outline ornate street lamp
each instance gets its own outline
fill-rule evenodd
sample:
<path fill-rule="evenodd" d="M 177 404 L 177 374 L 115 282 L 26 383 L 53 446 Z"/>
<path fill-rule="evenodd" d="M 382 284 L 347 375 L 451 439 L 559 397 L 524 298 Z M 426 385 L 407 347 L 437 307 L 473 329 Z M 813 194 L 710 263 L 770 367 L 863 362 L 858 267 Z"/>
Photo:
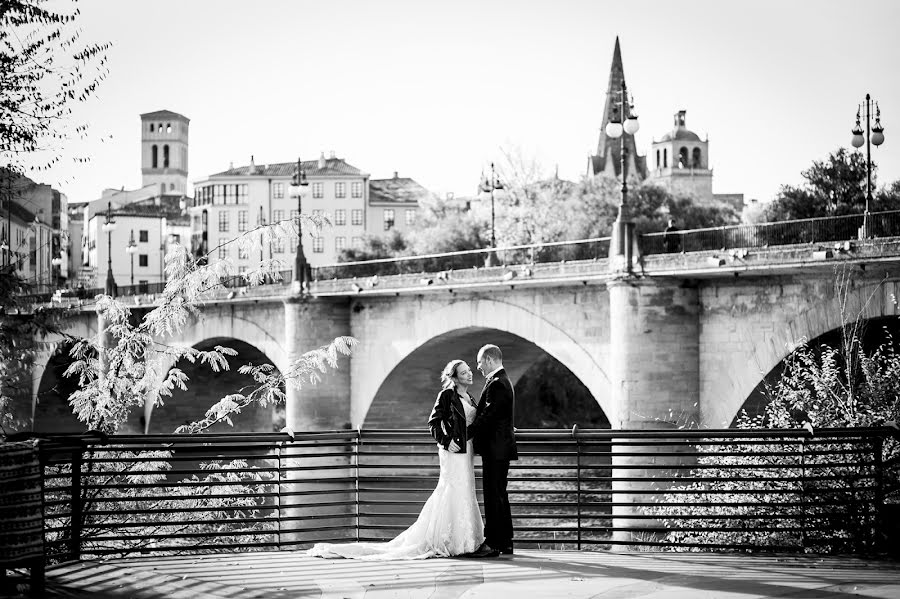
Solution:
<path fill-rule="evenodd" d="M 481 191 L 490 194 L 491 210 L 491 251 L 488 255 L 486 261 L 486 266 L 492 266 L 494 261 L 495 256 L 493 250 L 496 250 L 495 221 L 495 191 L 500 191 L 506 189 L 495 172 L 495 166 L 493 162 L 491 164 L 491 174 L 489 179 L 485 178 L 481 186 Z"/>
<path fill-rule="evenodd" d="M 308 184 L 306 173 L 303 168 L 302 161 L 298 158 L 290 186 L 290 197 L 297 197 L 297 215 L 296 224 L 298 237 L 292 284 L 293 293 L 302 294 L 307 292 L 311 281 L 311 268 L 305 257 L 303 248 L 302 227 L 301 215 L 302 211 L 302 191 Z"/>
<path fill-rule="evenodd" d="M 108 204 L 108 209 L 106 215 L 106 219 L 102 226 L 102 231 L 108 234 L 108 266 L 105 289 L 106 294 L 112 297 L 116 297 L 116 286 L 113 275 L 111 260 L 111 232 L 116 229 L 117 223 L 112 218 L 111 200 Z"/>
<path fill-rule="evenodd" d="M 134 254 L 137 250 L 137 246 L 135 242 L 133 232 L 133 228 L 130 233 L 130 236 L 128 244 L 124 250 L 130 255 L 131 271 L 130 285 L 133 289 L 134 283 Z M 134 292 L 132 288 L 132 293 Z"/>
<path fill-rule="evenodd" d="M 621 172 L 622 176 L 621 199 L 616 220 L 613 229 L 613 237 L 609 257 L 624 256 L 625 271 L 632 272 L 632 242 L 634 223 L 629 220 L 627 201 L 628 188 L 627 181 L 627 148 L 624 134 L 633 135 L 639 130 L 638 118 L 634 111 L 633 98 L 629 101 L 626 84 L 623 78 L 620 93 L 620 99 L 616 102 L 621 108 L 618 119 L 610 122 L 606 126 L 605 131 L 607 136 L 613 139 L 621 139 L 620 150 Z"/>
<path fill-rule="evenodd" d="M 865 138 L 863 136 L 863 130 L 861 126 L 861 116 L 862 106 L 858 107 L 855 125 L 851 131 L 853 135 L 851 142 L 854 148 L 860 148 L 865 142 L 866 146 L 866 197 L 862 233 L 863 238 L 870 237 L 869 231 L 870 221 L 869 214 L 872 197 L 872 178 L 871 145 L 880 146 L 884 141 L 883 127 L 880 122 L 880 109 L 875 101 L 875 125 L 871 126 L 871 109 L 873 103 L 868 93 L 865 98 L 865 117 L 866 121 Z"/>

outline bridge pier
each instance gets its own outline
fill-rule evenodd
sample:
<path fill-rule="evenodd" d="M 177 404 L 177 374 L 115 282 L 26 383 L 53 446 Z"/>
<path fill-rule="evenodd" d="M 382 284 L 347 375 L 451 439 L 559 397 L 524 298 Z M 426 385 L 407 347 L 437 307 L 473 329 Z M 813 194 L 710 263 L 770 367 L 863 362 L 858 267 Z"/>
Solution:
<path fill-rule="evenodd" d="M 697 287 L 673 281 L 621 278 L 608 283 L 610 327 L 610 345 L 609 376 L 613 410 L 610 421 L 614 429 L 698 428 L 700 424 L 699 395 L 699 300 Z M 629 504 L 652 501 L 655 495 L 670 486 L 671 482 L 659 479 L 678 475 L 681 470 L 669 467 L 685 464 L 684 458 L 674 456 L 656 456 L 657 453 L 678 451 L 670 447 L 660 448 L 649 445 L 618 445 L 613 448 L 612 464 L 614 481 L 612 487 L 613 512 L 613 527 L 621 529 L 613 532 L 613 540 L 625 540 L 641 534 L 639 529 L 654 525 L 653 520 L 628 517 L 643 514 L 643 508 Z"/>
<path fill-rule="evenodd" d="M 330 369 L 322 375 L 322 380 L 314 385 L 305 379 L 300 389 L 288 382 L 286 390 L 286 405 L 285 409 L 286 425 L 294 431 L 318 431 L 350 428 L 350 375 L 349 360 L 341 357 L 339 369 Z M 350 317 L 349 300 L 309 299 L 295 296 L 284 299 L 284 323 L 287 364 L 280 366 L 283 373 L 289 371 L 292 364 L 306 352 L 329 344 L 336 337 L 350 335 Z"/>

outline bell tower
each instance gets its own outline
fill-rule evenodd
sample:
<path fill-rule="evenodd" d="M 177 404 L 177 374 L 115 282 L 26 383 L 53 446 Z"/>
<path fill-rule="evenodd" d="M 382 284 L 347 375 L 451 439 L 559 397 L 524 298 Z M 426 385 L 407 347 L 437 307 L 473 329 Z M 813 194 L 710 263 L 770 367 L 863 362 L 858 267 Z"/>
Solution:
<path fill-rule="evenodd" d="M 140 114 L 142 131 L 141 138 L 141 154 L 142 186 L 157 185 L 159 194 L 185 194 L 187 190 L 189 133 L 189 119 L 182 115 L 166 110 Z"/>
<path fill-rule="evenodd" d="M 691 196 L 698 202 L 708 202 L 713 199 L 712 184 L 713 171 L 709 166 L 709 139 L 702 139 L 695 133 L 686 127 L 686 110 L 680 110 L 674 114 L 673 129 L 657 141 L 653 141 L 649 158 L 650 165 L 649 176 L 650 181 L 667 189 L 672 193 Z"/>

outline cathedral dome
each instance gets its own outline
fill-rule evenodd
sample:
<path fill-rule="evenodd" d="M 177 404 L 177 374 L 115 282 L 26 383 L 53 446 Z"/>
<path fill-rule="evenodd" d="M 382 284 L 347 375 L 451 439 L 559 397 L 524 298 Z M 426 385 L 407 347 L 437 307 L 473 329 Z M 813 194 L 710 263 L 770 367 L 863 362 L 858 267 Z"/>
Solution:
<path fill-rule="evenodd" d="M 670 132 L 665 134 L 660 140 L 660 142 L 675 141 L 686 141 L 697 142 L 701 141 L 700 137 L 695 133 L 686 128 L 686 111 L 680 110 L 674 116 L 674 129 Z"/>
<path fill-rule="evenodd" d="M 678 128 L 670 132 L 665 134 L 661 139 L 662 142 L 675 140 L 694 141 L 701 141 L 700 137 L 695 133 L 685 128 Z"/>

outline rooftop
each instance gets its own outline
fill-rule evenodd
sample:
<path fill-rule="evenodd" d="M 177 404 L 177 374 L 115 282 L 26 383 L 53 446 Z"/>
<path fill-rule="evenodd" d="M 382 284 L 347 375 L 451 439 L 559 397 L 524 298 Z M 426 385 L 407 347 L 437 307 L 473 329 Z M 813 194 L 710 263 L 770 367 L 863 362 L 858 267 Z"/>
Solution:
<path fill-rule="evenodd" d="M 210 178 L 221 177 L 256 176 L 265 177 L 284 177 L 293 175 L 297 162 L 263 164 L 257 165 L 252 160 L 250 165 L 236 167 L 232 167 L 227 170 L 211 175 Z M 352 176 L 367 176 L 359 169 L 351 165 L 341 158 L 332 157 L 316 160 L 302 161 L 302 167 L 308 177 L 322 177 L 347 175 Z"/>
<path fill-rule="evenodd" d="M 393 178 L 385 179 L 373 179 L 369 181 L 370 197 L 370 203 L 417 203 L 428 198 L 432 195 L 428 190 L 411 178 L 398 177 L 396 172 Z"/>

